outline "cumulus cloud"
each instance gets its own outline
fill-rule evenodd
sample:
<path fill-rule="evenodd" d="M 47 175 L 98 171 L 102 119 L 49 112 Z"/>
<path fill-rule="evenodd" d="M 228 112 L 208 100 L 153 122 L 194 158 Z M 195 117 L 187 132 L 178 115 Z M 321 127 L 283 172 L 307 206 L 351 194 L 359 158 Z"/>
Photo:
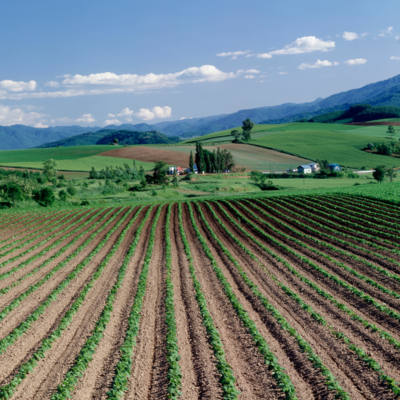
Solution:
<path fill-rule="evenodd" d="M 240 56 L 245 55 L 249 53 L 249 50 L 244 51 L 228 52 L 226 52 L 220 53 L 215 56 L 222 57 L 231 57 L 232 60 L 234 60 L 238 58 L 238 56 Z"/>
<path fill-rule="evenodd" d="M 56 88 L 60 86 L 60 83 L 56 81 L 50 81 L 46 83 L 45 82 L 45 86 L 47 86 L 51 87 Z"/>
<path fill-rule="evenodd" d="M 343 62 L 350 66 L 357 65 L 361 65 L 367 63 L 367 60 L 362 58 L 359 58 L 355 59 L 350 59 Z"/>
<path fill-rule="evenodd" d="M 308 36 L 306 37 L 299 38 L 292 43 L 286 46 L 282 49 L 269 52 L 257 55 L 258 58 L 270 58 L 274 55 L 301 54 L 317 51 L 325 52 L 331 50 L 335 47 L 335 41 L 324 41 L 314 36 Z"/>
<path fill-rule="evenodd" d="M 12 107 L 0 105 L 0 125 L 5 125 L 7 126 L 17 124 L 32 125 L 36 124 L 38 119 L 45 117 L 45 115 L 40 113 L 34 112 L 24 112 L 21 108 L 17 107 Z"/>
<path fill-rule="evenodd" d="M 110 113 L 106 116 L 110 118 L 115 118 L 115 114 Z"/>
<path fill-rule="evenodd" d="M 33 91 L 36 89 L 37 84 L 36 82 L 32 80 L 28 82 L 24 82 L 20 81 L 19 82 L 10 80 L 2 80 L 4 81 L 0 81 L 0 88 L 4 89 L 4 90 L 12 92 Z"/>
<path fill-rule="evenodd" d="M 352 41 L 360 38 L 358 34 L 354 32 L 349 32 L 345 31 L 342 37 L 347 41 Z"/>
<path fill-rule="evenodd" d="M 340 64 L 337 62 L 331 62 L 327 60 L 320 60 L 318 59 L 316 63 L 313 64 L 303 63 L 297 68 L 300 69 L 313 69 L 318 68 L 332 66 L 336 66 Z"/>
<path fill-rule="evenodd" d="M 262 71 L 254 69 L 253 69 L 249 69 L 245 71 L 246 73 L 253 74 L 258 74 Z"/>
<path fill-rule="evenodd" d="M 253 79 L 256 77 L 253 75 L 245 75 L 244 78 L 247 79 Z"/>
<path fill-rule="evenodd" d="M 78 122 L 87 123 L 91 123 L 95 121 L 95 118 L 90 114 L 83 114 L 82 117 L 79 118 L 74 121 Z"/>
<path fill-rule="evenodd" d="M 287 72 L 280 72 L 277 74 L 281 75 L 285 75 L 289 73 Z"/>
<path fill-rule="evenodd" d="M 392 36 L 393 32 L 393 28 L 391 25 L 388 29 L 381 31 L 380 31 L 381 33 L 377 36 L 382 37 L 386 37 L 386 35 Z"/>
<path fill-rule="evenodd" d="M 38 123 L 37 123 L 33 126 L 36 128 L 48 128 L 49 126 L 44 124 L 40 122 Z"/>
<path fill-rule="evenodd" d="M 168 106 L 161 107 L 157 106 L 151 109 L 147 109 L 143 108 L 140 109 L 139 112 L 135 113 L 135 116 L 141 119 L 146 121 L 151 120 L 157 118 L 167 118 L 171 116 L 172 108 Z"/>
<path fill-rule="evenodd" d="M 104 121 L 104 123 L 106 126 L 109 125 L 121 125 L 121 121 L 120 121 L 117 119 L 108 119 Z"/>
<path fill-rule="evenodd" d="M 391 56 L 390 59 L 393 60 L 400 60 L 400 56 Z"/>
<path fill-rule="evenodd" d="M 127 117 L 131 116 L 134 112 L 128 108 L 124 108 L 121 112 L 122 113 L 117 114 L 117 116 L 127 116 Z"/>

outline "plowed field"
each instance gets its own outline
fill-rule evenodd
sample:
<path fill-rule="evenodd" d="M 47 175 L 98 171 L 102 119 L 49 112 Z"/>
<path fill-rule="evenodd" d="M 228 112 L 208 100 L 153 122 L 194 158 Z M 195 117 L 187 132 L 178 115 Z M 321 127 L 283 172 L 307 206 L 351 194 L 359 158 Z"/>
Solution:
<path fill-rule="evenodd" d="M 362 198 L 330 195 L 160 204 L 142 206 L 69 210 L 35 213 L 4 213 L 0 219 L 0 399 L 218 399 L 397 399 L 400 391 L 400 207 Z"/>

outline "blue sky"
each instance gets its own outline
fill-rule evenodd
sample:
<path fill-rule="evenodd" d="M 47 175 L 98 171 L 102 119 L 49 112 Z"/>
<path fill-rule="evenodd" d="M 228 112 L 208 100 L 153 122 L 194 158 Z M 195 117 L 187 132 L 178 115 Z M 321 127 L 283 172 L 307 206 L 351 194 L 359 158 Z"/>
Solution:
<path fill-rule="evenodd" d="M 300 103 L 359 87 L 400 74 L 400 2 L 391 0 L 323 0 L 282 0 L 278 1 L 252 0 L 243 1 L 219 0 L 195 2 L 184 0 L 116 0 L 112 2 L 101 0 L 15 0 L 2 3 L 0 83 L 0 125 L 24 124 L 40 127 L 62 125 L 102 126 L 112 123 L 149 123 L 230 113 L 243 109 L 275 105 L 287 102 Z"/>

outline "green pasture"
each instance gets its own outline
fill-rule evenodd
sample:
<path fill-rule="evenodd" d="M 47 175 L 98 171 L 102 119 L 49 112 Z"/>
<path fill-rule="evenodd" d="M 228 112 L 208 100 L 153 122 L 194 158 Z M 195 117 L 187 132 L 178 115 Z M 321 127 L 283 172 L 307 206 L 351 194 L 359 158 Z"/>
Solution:
<path fill-rule="evenodd" d="M 51 158 L 55 160 L 72 160 L 87 157 L 118 148 L 124 147 L 123 146 L 103 145 L 90 145 L 86 146 L 77 146 L 53 148 L 37 149 L 15 150 L 0 151 L 0 165 L 12 163 L 29 162 L 42 162 Z"/>
<path fill-rule="evenodd" d="M 88 156 L 90 157 L 85 157 L 73 159 L 57 159 L 58 165 L 55 169 L 62 171 L 90 171 L 93 166 L 97 171 L 107 167 L 116 166 L 124 166 L 125 163 L 132 166 L 132 160 L 120 158 L 103 156 Z M 11 167 L 17 167 L 37 169 L 43 169 L 43 162 L 28 162 L 18 161 L 20 162 L 1 163 L 0 166 Z M 142 165 L 146 172 L 150 170 L 154 167 L 154 163 L 136 161 L 137 169 Z"/>
<path fill-rule="evenodd" d="M 333 132 L 321 130 L 304 130 L 302 131 L 285 131 L 257 139 L 252 139 L 251 144 L 275 149 L 312 160 L 322 159 L 326 159 L 331 162 L 353 168 L 360 168 L 362 167 L 373 168 L 379 165 L 385 165 L 389 167 L 395 167 L 400 166 L 400 159 L 392 157 L 369 153 L 362 151 L 368 142 L 383 142 L 383 137 L 367 136 L 346 131 L 338 132 Z"/>
<path fill-rule="evenodd" d="M 334 131 L 351 131 L 357 128 L 357 127 L 350 125 L 331 124 L 323 123 L 309 123 L 306 122 L 302 123 L 295 123 L 287 124 L 275 125 L 273 129 L 268 129 L 275 132 L 292 131 L 313 131 L 317 130 Z"/>
<path fill-rule="evenodd" d="M 371 121 L 367 121 L 370 122 L 395 122 L 400 123 L 400 118 L 391 118 L 387 119 L 383 119 Z"/>
<path fill-rule="evenodd" d="M 360 126 L 350 132 L 353 134 L 359 134 L 365 136 L 374 136 L 375 138 L 388 139 L 391 137 L 387 134 L 388 126 L 385 126 L 381 125 L 379 126 Z M 400 127 L 395 127 L 395 134 L 393 138 L 397 141 L 400 137 Z"/>

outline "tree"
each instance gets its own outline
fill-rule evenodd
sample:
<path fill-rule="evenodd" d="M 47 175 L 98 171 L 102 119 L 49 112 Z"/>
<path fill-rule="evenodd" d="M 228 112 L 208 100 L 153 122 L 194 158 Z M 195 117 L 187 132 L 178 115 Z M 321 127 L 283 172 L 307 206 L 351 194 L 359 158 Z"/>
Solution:
<path fill-rule="evenodd" d="M 15 202 L 23 199 L 23 196 L 21 188 L 15 183 L 11 182 L 8 182 L 0 186 L 0 188 L 1 196 L 7 200 L 12 201 L 15 208 Z"/>
<path fill-rule="evenodd" d="M 386 170 L 384 165 L 381 165 L 376 167 L 373 173 L 373 176 L 376 181 L 380 183 L 385 179 Z"/>
<path fill-rule="evenodd" d="M 44 173 L 47 177 L 49 180 L 56 176 L 57 170 L 56 172 L 55 168 L 58 164 L 55 160 L 51 159 L 49 159 L 45 161 L 44 160 L 43 165 Z"/>
<path fill-rule="evenodd" d="M 267 175 L 262 173 L 258 171 L 251 171 L 250 174 L 250 180 L 257 184 L 261 184 L 265 183 L 266 179 L 267 179 Z"/>
<path fill-rule="evenodd" d="M 49 187 L 42 187 L 44 188 L 35 191 L 33 197 L 36 202 L 40 205 L 44 207 L 50 206 L 55 200 L 55 196 L 53 190 Z"/>
<path fill-rule="evenodd" d="M 395 135 L 395 130 L 393 126 L 391 125 L 389 125 L 388 128 L 387 132 L 393 139 L 394 133 Z"/>
<path fill-rule="evenodd" d="M 194 172 L 194 161 L 192 151 L 190 153 L 189 163 L 189 167 L 192 173 Z"/>
<path fill-rule="evenodd" d="M 172 180 L 172 184 L 174 187 L 178 187 L 179 185 L 178 177 L 177 175 L 177 171 L 175 168 Z"/>
<path fill-rule="evenodd" d="M 145 179 L 145 172 L 143 167 L 142 164 L 139 168 L 138 177 L 139 180 L 141 180 Z"/>
<path fill-rule="evenodd" d="M 203 145 L 199 142 L 197 142 L 196 145 L 196 150 L 195 159 L 199 175 L 200 174 L 206 169 L 205 166 L 204 152 L 202 146 Z"/>
<path fill-rule="evenodd" d="M 114 138 L 113 143 L 117 145 L 119 144 L 119 140 L 116 138 Z"/>
<path fill-rule="evenodd" d="M 396 171 L 393 167 L 386 170 L 386 176 L 389 178 L 390 182 L 393 182 L 393 180 L 397 175 Z"/>
<path fill-rule="evenodd" d="M 152 182 L 156 184 L 160 184 L 164 183 L 166 176 L 166 171 L 167 163 L 163 161 L 159 161 L 155 162 L 154 168 L 152 169 L 153 173 Z"/>
<path fill-rule="evenodd" d="M 243 140 L 247 141 L 251 139 L 251 131 L 254 125 L 254 123 L 248 118 L 242 122 L 243 138 Z"/>
<path fill-rule="evenodd" d="M 66 201 L 67 199 L 67 195 L 66 191 L 62 190 L 60 190 L 58 194 L 60 200 L 62 201 Z"/>
<path fill-rule="evenodd" d="M 75 187 L 70 183 L 66 190 L 69 196 L 70 195 L 72 197 L 76 195 L 77 191 Z"/>
<path fill-rule="evenodd" d="M 231 135 L 235 138 L 234 139 L 233 141 L 236 143 L 239 142 L 241 134 L 240 131 L 235 129 L 231 131 Z"/>
<path fill-rule="evenodd" d="M 95 169 L 96 168 L 92 167 L 90 172 L 89 174 L 89 178 L 92 179 L 96 179 L 98 178 L 98 174 Z"/>

